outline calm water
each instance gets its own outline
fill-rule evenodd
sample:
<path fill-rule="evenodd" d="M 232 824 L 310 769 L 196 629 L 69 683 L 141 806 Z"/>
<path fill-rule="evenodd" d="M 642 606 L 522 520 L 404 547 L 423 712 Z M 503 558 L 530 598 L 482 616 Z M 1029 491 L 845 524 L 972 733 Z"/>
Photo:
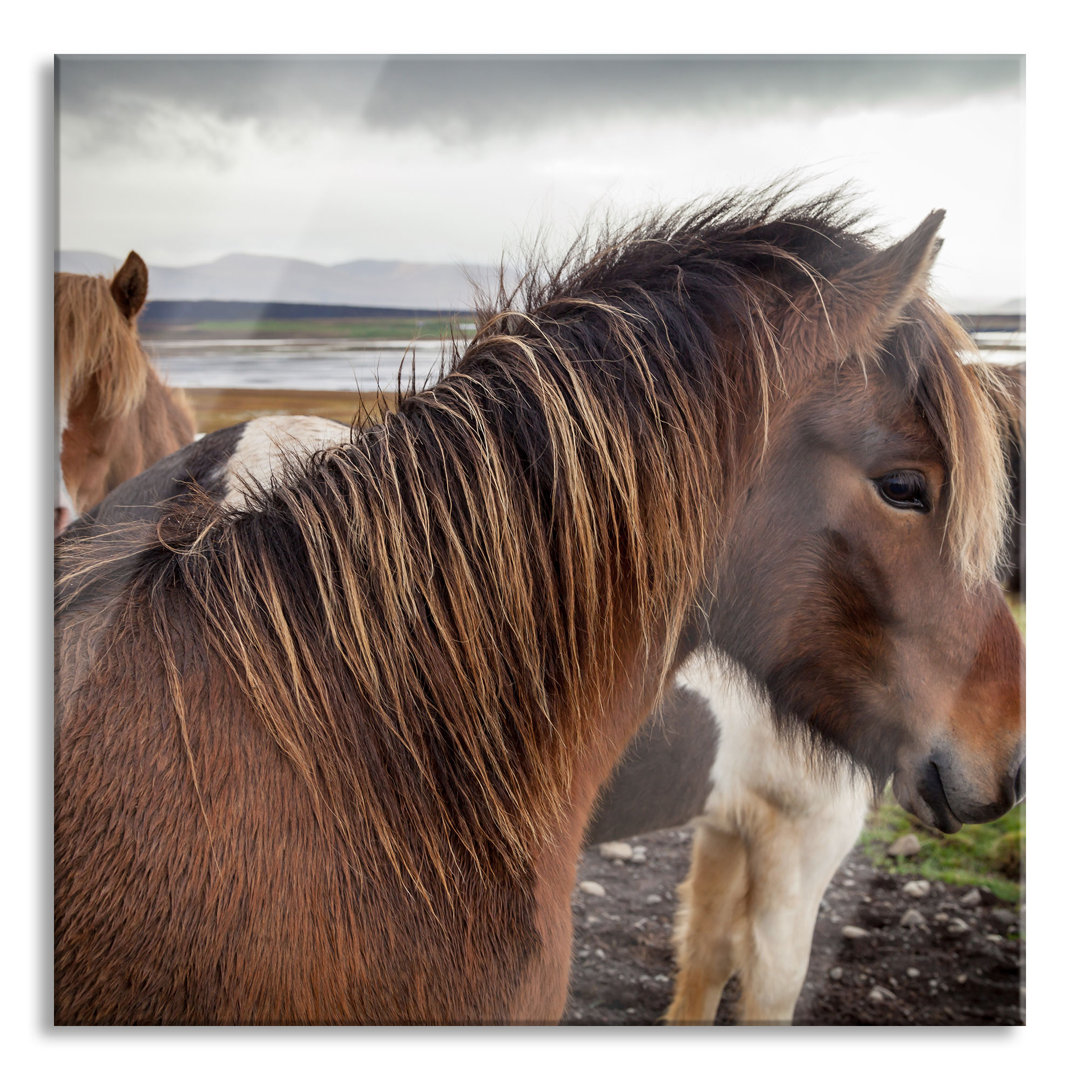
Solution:
<path fill-rule="evenodd" d="M 183 387 L 238 387 L 359 391 L 390 390 L 396 386 L 399 369 L 404 357 L 406 377 L 414 364 L 419 386 L 437 373 L 443 346 L 438 342 L 375 341 L 362 343 L 319 340 L 221 340 L 203 341 L 152 341 L 146 345 L 156 364 L 172 385 Z M 981 356 L 994 362 L 1015 363 L 1027 358 L 1024 333 L 978 335 Z"/>
<path fill-rule="evenodd" d="M 408 342 L 404 341 L 339 342 L 323 340 L 221 340 L 197 341 L 159 341 L 145 342 L 152 359 L 171 385 L 182 387 L 236 387 L 356 391 L 373 391 L 381 387 L 388 390 L 396 387 L 399 369 L 404 361 L 404 375 L 408 380 L 414 365 L 418 386 L 437 372 L 443 348 L 437 341 Z"/>

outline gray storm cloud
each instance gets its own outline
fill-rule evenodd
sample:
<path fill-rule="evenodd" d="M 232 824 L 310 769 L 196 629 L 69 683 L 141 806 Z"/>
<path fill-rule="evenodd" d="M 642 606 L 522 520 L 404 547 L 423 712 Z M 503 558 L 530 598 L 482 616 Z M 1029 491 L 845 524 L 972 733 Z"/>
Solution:
<path fill-rule="evenodd" d="M 355 57 L 221 56 L 63 57 L 58 59 L 57 100 L 61 117 L 81 118 L 96 134 L 89 146 L 137 138 L 138 124 L 170 110 L 199 113 L 225 121 L 252 121 L 271 130 L 302 130 L 305 126 L 371 128 L 391 131 L 421 129 L 450 142 L 478 140 L 549 126 L 604 120 L 621 115 L 733 115 L 743 119 L 803 112 L 826 113 L 884 106 L 922 108 L 958 103 L 984 95 L 1021 95 L 1024 58 L 998 55 L 828 55 L 780 56 L 739 55 L 696 57 L 599 56 L 441 56 Z"/>

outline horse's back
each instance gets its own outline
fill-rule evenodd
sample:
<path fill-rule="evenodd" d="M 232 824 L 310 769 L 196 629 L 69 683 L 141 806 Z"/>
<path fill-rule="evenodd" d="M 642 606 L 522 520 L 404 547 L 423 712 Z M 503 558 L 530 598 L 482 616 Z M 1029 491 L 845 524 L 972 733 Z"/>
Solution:
<path fill-rule="evenodd" d="M 171 539 L 172 512 L 194 533 L 209 525 L 223 503 L 256 491 L 273 477 L 260 471 L 269 458 L 292 455 L 298 432 L 321 446 L 348 433 L 347 427 L 277 421 L 214 432 L 116 489 L 58 543 L 60 610 L 56 620 L 55 1015 L 56 1023 L 338 1023 L 483 1022 L 515 1015 L 514 994 L 535 1001 L 533 962 L 541 931 L 532 929 L 535 903 L 527 881 L 480 881 L 457 852 L 458 893 L 451 901 L 436 866 L 426 865 L 422 837 L 400 838 L 424 876 L 418 881 L 397 880 L 358 805 L 347 842 L 317 786 L 260 716 L 247 687 L 217 649 Z M 325 707 L 359 731 L 368 723 L 361 704 L 341 691 Z M 469 968 L 467 996 L 448 974 Z M 345 688 L 350 680 L 335 668 L 327 685 Z M 550 1004 L 525 1019 L 552 1019 Z"/>

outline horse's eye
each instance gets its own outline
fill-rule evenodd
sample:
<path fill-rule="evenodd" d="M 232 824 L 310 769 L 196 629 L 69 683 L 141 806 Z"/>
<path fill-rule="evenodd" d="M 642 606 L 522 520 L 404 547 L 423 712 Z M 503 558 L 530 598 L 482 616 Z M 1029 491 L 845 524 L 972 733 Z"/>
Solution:
<path fill-rule="evenodd" d="M 874 481 L 883 499 L 891 505 L 903 509 L 912 509 L 925 512 L 931 508 L 925 479 L 922 474 L 914 471 L 898 471 L 886 474 Z"/>

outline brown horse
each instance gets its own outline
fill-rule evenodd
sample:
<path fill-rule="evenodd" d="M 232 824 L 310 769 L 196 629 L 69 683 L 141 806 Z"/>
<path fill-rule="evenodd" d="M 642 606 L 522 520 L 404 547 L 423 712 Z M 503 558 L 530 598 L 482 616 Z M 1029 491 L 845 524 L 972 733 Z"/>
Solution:
<path fill-rule="evenodd" d="M 134 520 L 61 542 L 58 561 L 55 834 L 55 1016 L 58 1023 L 379 1023 L 553 1022 L 561 1015 L 568 979 L 575 863 L 596 792 L 682 658 L 707 641 L 736 658 L 776 704 L 835 754 L 850 756 L 924 819 L 950 831 L 1011 807 L 1022 775 L 1022 644 L 994 578 L 1006 513 L 1003 441 L 986 387 L 959 362 L 969 340 L 923 291 L 941 213 L 893 247 L 877 248 L 837 197 L 789 208 L 776 196 L 722 200 L 604 236 L 478 316 L 478 333 L 435 386 L 405 395 L 388 418 L 287 467 L 281 479 L 229 506 L 194 489 L 156 521 Z"/>
<path fill-rule="evenodd" d="M 681 888 L 675 938 L 678 966 L 672 1003 L 664 1019 L 671 1023 L 713 1023 L 726 982 L 737 973 L 741 989 L 737 1012 L 742 1023 L 790 1023 L 807 970 L 820 902 L 829 882 L 859 836 L 872 793 L 864 778 L 821 761 L 799 741 L 778 739 L 770 702 L 732 660 L 705 651 L 684 662 L 661 706 L 640 729 L 609 778 L 594 808 L 586 840 L 591 845 L 691 823 L 695 828 L 691 871 Z M 1001 584 L 1014 593 L 1023 571 L 1022 508 L 1025 432 L 1025 366 L 987 367 L 969 365 L 973 375 L 985 375 L 1008 437 L 1010 494 L 1013 511 Z"/>
<path fill-rule="evenodd" d="M 54 397 L 58 446 L 58 469 L 54 524 L 57 535 L 78 515 L 101 500 L 108 491 L 165 455 L 195 439 L 194 417 L 181 391 L 168 389 L 149 363 L 139 341 L 135 324 L 148 292 L 148 270 L 141 257 L 132 251 L 110 281 L 101 276 L 60 273 L 54 274 Z"/>

